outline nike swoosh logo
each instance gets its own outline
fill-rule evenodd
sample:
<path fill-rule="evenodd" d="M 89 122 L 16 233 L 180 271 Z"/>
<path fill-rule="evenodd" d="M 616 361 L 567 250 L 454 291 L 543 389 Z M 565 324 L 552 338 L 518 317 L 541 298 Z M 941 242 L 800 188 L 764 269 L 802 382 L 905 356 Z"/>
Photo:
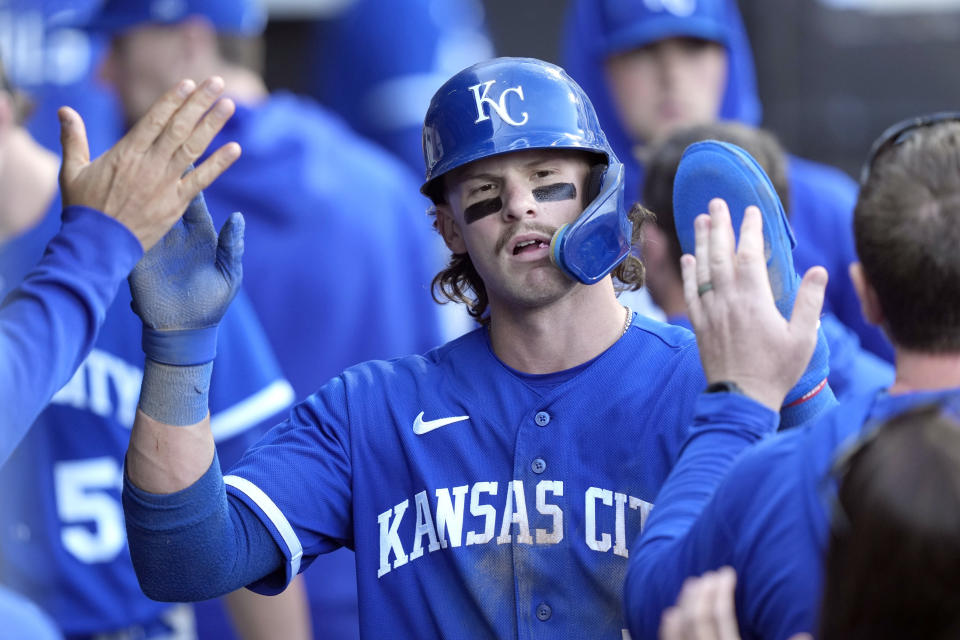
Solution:
<path fill-rule="evenodd" d="M 450 417 L 432 420 L 427 421 L 423 419 L 424 413 L 422 410 L 415 418 L 413 426 L 413 432 L 417 435 L 421 435 L 444 426 L 469 419 L 469 416 L 462 416 Z"/>

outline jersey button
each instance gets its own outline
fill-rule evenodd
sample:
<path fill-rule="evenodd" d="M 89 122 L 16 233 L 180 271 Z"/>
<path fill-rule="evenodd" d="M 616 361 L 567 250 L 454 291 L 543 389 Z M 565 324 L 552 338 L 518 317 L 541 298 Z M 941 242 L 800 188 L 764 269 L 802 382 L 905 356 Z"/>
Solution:
<path fill-rule="evenodd" d="M 539 603 L 536 609 L 536 614 L 537 618 L 541 621 L 546 621 L 551 617 L 552 613 L 552 609 L 548 604 L 544 603 Z"/>
<path fill-rule="evenodd" d="M 539 427 L 544 427 L 550 422 L 551 418 L 550 414 L 545 411 L 538 411 L 535 416 L 535 422 Z"/>
<path fill-rule="evenodd" d="M 531 468 L 534 473 L 538 474 L 542 474 L 546 469 L 546 462 L 541 458 L 535 458 L 531 464 Z"/>

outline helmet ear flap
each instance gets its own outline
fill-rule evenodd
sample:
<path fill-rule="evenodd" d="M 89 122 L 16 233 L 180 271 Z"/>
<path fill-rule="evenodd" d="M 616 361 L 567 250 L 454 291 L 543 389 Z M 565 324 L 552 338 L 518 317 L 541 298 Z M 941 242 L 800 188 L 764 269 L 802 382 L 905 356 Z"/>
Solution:
<path fill-rule="evenodd" d="M 591 169 L 590 182 L 597 176 L 598 193 L 587 201 L 585 209 L 573 223 L 561 227 L 555 234 L 551 242 L 551 260 L 568 276 L 585 284 L 593 284 L 604 277 L 626 258 L 631 247 L 633 225 L 625 212 L 623 201 L 623 184 L 624 166 L 618 162 L 611 162 L 610 166 L 599 164 Z"/>

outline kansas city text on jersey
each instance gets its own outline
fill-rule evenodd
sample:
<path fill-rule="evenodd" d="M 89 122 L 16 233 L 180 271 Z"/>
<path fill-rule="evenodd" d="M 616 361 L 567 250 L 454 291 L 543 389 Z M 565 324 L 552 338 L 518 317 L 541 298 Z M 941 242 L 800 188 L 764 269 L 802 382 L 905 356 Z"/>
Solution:
<path fill-rule="evenodd" d="M 490 481 L 435 490 L 432 501 L 425 490 L 418 493 L 411 500 L 406 499 L 378 515 L 379 533 L 379 557 L 378 578 L 423 556 L 425 550 L 432 553 L 436 550 L 483 544 L 505 544 L 552 545 L 560 543 L 565 538 L 564 511 L 572 505 L 564 494 L 564 481 L 543 479 L 537 482 L 531 493 L 521 479 L 502 483 Z M 584 491 L 582 502 L 584 510 L 583 541 L 588 548 L 600 553 L 610 552 L 628 558 L 628 545 L 643 527 L 653 505 L 639 498 L 607 489 L 591 486 Z M 412 537 L 401 537 L 401 524 L 413 521 Z M 627 531 L 627 519 L 639 519 L 639 529 Z M 608 531 L 600 522 L 613 522 Z M 533 504 L 528 507 L 528 493 Z"/>

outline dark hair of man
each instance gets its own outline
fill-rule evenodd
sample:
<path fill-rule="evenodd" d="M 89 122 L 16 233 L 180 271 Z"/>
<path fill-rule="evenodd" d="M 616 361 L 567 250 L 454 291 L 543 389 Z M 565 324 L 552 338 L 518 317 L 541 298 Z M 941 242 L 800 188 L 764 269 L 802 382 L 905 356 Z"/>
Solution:
<path fill-rule="evenodd" d="M 668 247 L 676 273 L 680 273 L 679 263 L 682 252 L 677 235 L 673 212 L 673 188 L 676 171 L 684 151 L 691 144 L 709 139 L 732 143 L 742 148 L 754 157 L 768 175 L 788 214 L 789 189 L 786 171 L 786 153 L 774 135 L 764 130 L 750 127 L 736 122 L 724 121 L 682 128 L 674 133 L 653 149 L 646 163 L 645 180 L 642 193 L 642 203 L 655 214 L 656 223 L 667 239 Z"/>
<path fill-rule="evenodd" d="M 927 406 L 911 410 L 884 423 L 859 446 L 840 469 L 837 503 L 825 565 L 825 579 L 819 636 L 820 640 L 953 639 L 960 637 L 960 425 L 955 414 L 949 416 L 941 406 Z"/>
<path fill-rule="evenodd" d="M 435 276 L 432 282 L 432 296 L 437 303 L 444 304 L 451 301 L 465 304 L 471 317 L 484 326 L 489 323 L 487 309 L 489 302 L 484 283 L 474 267 L 468 253 L 454 253 L 447 266 Z M 637 290 L 643 286 L 645 274 L 644 266 L 637 254 L 642 242 L 643 224 L 653 218 L 651 212 L 635 203 L 627 214 L 633 225 L 631 244 L 632 248 L 626 259 L 612 271 L 615 286 L 618 291 Z M 444 189 L 437 189 L 431 196 L 436 204 L 442 204 L 440 193 Z M 599 157 L 594 154 L 584 154 L 592 163 Z M 582 192 L 587 193 L 585 184 Z M 433 226 L 437 228 L 436 218 Z"/>
<path fill-rule="evenodd" d="M 883 152 L 874 160 L 868 181 L 861 189 L 854 213 L 854 233 L 857 253 L 868 281 L 876 291 L 890 338 L 897 346 L 928 353 L 952 352 L 960 349 L 960 191 L 960 122 L 946 122 L 915 130 L 906 135 L 904 140 Z"/>

